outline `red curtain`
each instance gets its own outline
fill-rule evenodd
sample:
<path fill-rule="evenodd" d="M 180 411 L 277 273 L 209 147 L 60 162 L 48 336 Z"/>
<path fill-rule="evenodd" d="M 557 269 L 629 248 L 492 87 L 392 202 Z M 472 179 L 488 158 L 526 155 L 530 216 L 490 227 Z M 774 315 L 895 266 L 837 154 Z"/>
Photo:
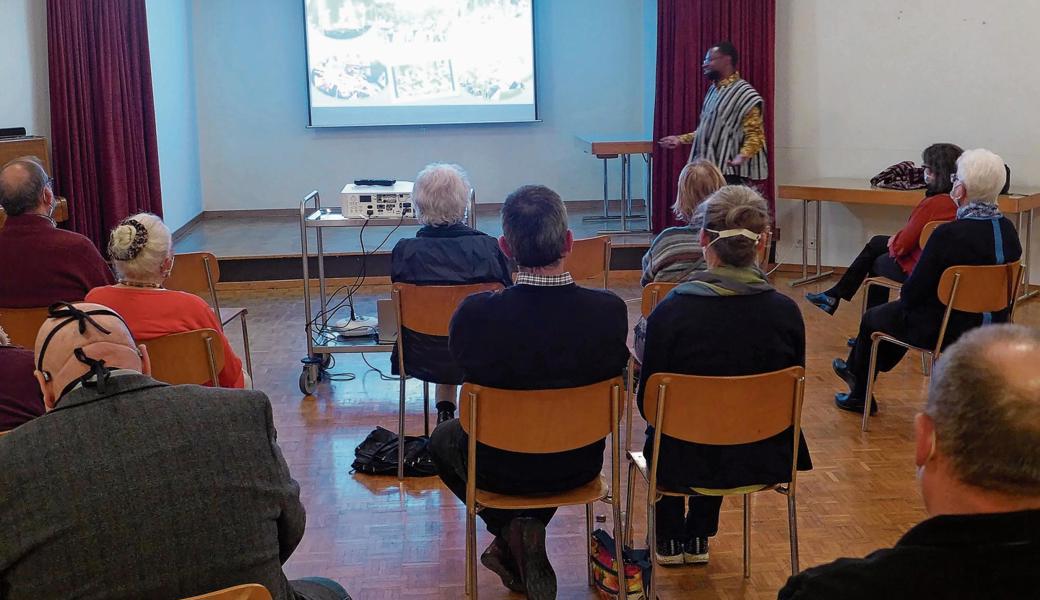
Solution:
<path fill-rule="evenodd" d="M 70 205 L 70 228 L 90 238 L 101 248 L 106 248 L 109 232 L 120 220 L 133 213 L 146 211 L 162 215 L 159 168 L 148 42 L 145 0 L 47 0 L 52 165 L 58 193 L 67 197 Z"/>
<path fill-rule="evenodd" d="M 729 40 L 734 44 L 739 54 L 738 70 L 743 78 L 752 84 L 764 99 L 764 117 L 770 178 L 764 182 L 761 190 L 769 203 L 771 213 L 775 214 L 773 194 L 774 155 L 773 150 L 775 11 L 775 0 L 658 0 L 658 36 L 654 138 L 695 131 L 702 103 L 710 82 L 702 75 L 701 64 L 706 51 L 716 43 Z M 681 146 L 673 151 L 656 146 L 653 174 L 654 230 L 658 231 L 677 222 L 669 207 L 675 198 L 679 173 L 689 157 L 690 146 Z"/>

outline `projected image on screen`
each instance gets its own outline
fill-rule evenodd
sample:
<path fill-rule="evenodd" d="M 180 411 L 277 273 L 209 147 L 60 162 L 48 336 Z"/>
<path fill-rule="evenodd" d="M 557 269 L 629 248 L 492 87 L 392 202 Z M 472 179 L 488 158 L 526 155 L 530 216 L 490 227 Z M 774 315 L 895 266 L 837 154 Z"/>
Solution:
<path fill-rule="evenodd" d="M 311 125 L 320 126 L 394 125 L 533 121 L 536 117 L 533 42 L 533 18 L 531 0 L 305 0 Z"/>

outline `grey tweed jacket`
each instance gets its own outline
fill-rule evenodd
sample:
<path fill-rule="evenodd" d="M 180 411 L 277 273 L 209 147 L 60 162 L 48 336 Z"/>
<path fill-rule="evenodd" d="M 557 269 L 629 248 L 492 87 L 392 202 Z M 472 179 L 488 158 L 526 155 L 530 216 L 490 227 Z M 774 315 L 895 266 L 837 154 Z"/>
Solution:
<path fill-rule="evenodd" d="M 281 569 L 303 536 L 306 516 L 294 481 L 277 444 L 270 402 L 262 392 L 189 386 L 169 386 L 137 373 L 110 378 L 105 395 L 87 387 L 70 391 L 55 410 L 0 437 L 0 598 L 6 600 L 58 598 L 97 599 L 168 599 L 182 598 L 253 581 L 268 588 L 276 600 L 295 598 Z"/>

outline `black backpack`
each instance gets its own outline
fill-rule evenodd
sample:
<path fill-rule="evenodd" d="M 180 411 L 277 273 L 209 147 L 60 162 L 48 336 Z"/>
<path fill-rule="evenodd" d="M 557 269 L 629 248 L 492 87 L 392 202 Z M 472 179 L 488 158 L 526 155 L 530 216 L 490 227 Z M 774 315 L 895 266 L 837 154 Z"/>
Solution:
<path fill-rule="evenodd" d="M 375 475 L 389 475 L 397 473 L 398 445 L 398 436 L 393 432 L 377 426 L 355 450 L 355 459 L 351 466 L 356 472 Z M 432 459 L 429 448 L 429 438 L 425 436 L 405 436 L 404 460 L 405 464 L 404 472 L 406 476 L 421 477 L 437 475 L 438 471 Z"/>

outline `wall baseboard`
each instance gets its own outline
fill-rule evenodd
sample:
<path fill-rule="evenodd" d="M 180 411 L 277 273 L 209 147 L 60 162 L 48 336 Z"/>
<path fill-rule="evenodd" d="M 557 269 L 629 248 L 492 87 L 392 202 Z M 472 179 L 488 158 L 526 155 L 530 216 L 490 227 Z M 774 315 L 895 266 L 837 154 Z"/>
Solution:
<path fill-rule="evenodd" d="M 199 213 L 172 233 L 172 242 L 175 244 L 186 236 L 206 218 L 206 212 L 204 211 Z"/>

